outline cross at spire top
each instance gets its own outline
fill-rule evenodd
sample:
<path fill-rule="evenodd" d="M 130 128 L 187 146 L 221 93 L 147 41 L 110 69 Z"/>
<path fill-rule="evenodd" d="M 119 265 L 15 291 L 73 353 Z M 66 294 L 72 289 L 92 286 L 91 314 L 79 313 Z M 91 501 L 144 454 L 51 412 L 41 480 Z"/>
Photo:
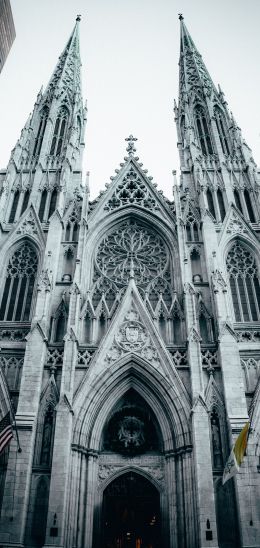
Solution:
<path fill-rule="evenodd" d="M 128 143 L 126 151 L 128 152 L 129 156 L 133 156 L 133 155 L 136 151 L 136 149 L 134 145 L 134 142 L 138 140 L 137 138 L 133 137 L 132 133 L 129 137 L 125 138 L 125 141 Z"/>

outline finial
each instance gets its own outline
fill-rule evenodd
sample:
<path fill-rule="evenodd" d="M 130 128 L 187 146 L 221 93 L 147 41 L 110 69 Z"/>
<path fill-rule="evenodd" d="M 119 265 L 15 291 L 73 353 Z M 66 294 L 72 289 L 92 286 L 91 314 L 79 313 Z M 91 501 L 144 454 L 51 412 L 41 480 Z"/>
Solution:
<path fill-rule="evenodd" d="M 78 14 L 76 20 L 76 22 L 80 22 L 81 20 L 81 16 L 82 15 Z"/>
<path fill-rule="evenodd" d="M 137 141 L 137 138 L 133 137 L 133 135 L 128 136 L 130 137 L 125 138 L 125 141 L 129 142 L 126 150 L 128 152 L 129 156 L 132 156 L 136 151 L 136 149 L 134 145 L 134 142 Z"/>
<path fill-rule="evenodd" d="M 179 18 L 180 21 L 184 20 L 183 14 L 181 13 L 178 14 Z"/>

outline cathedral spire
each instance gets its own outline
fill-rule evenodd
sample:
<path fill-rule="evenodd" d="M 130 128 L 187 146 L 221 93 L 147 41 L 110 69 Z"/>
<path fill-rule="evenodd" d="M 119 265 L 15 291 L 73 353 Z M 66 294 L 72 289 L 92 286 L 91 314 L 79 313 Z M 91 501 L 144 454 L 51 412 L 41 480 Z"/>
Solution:
<path fill-rule="evenodd" d="M 194 93 L 210 95 L 212 90 L 218 93 L 203 61 L 202 57 L 195 45 L 191 36 L 184 22 L 183 16 L 179 15 L 180 23 L 180 59 L 179 63 L 180 67 L 180 98 L 187 93 Z"/>
<path fill-rule="evenodd" d="M 43 95 L 44 99 L 48 98 L 48 101 L 52 99 L 54 95 L 59 96 L 62 91 L 67 91 L 70 100 L 76 99 L 81 93 L 81 81 L 80 68 L 81 66 L 79 40 L 79 27 L 80 17 L 78 14 L 73 30 L 65 47 L 58 60 L 57 64 L 47 87 Z"/>

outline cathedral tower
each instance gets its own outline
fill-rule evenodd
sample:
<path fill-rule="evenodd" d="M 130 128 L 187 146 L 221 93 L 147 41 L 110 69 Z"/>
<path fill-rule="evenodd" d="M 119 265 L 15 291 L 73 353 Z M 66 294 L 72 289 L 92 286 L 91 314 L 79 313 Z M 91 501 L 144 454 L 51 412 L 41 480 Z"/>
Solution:
<path fill-rule="evenodd" d="M 131 135 L 126 139 L 126 154 L 110 183 L 92 203 L 89 199 L 89 181 L 82 185 L 82 159 L 86 113 L 80 90 L 79 17 L 45 91 L 38 94 L 36 104 L 11 155 L 7 169 L 0 173 L 1 194 L 0 211 L 0 252 L 3 274 L 0 289 L 0 417 L 5 416 L 13 400 L 22 452 L 18 452 L 15 438 L 0 457 L 1 498 L 0 545 L 4 548 L 22 547 L 93 548 L 124 547 L 183 548 L 259 548 L 259 412 L 260 306 L 259 295 L 259 203 L 256 165 L 227 106 L 222 90 L 216 89 L 181 17 L 180 80 L 179 101 L 175 108 L 181 169 L 180 184 L 174 183 L 174 202 L 165 198 L 137 156 L 136 138 Z M 239 475 L 222 487 L 222 473 L 233 441 L 251 414 L 248 454 Z"/>

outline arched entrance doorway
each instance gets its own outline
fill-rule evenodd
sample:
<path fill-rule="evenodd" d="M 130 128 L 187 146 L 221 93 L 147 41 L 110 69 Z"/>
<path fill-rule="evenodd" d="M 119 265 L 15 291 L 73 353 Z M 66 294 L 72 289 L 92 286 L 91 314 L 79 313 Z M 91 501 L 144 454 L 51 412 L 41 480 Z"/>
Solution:
<path fill-rule="evenodd" d="M 103 548 L 160 548 L 162 545 L 160 541 L 161 536 L 160 515 L 160 495 L 156 488 L 145 478 L 140 475 L 133 472 L 128 472 L 117 478 L 108 485 L 103 494 L 102 529 L 104 533 Z"/>

